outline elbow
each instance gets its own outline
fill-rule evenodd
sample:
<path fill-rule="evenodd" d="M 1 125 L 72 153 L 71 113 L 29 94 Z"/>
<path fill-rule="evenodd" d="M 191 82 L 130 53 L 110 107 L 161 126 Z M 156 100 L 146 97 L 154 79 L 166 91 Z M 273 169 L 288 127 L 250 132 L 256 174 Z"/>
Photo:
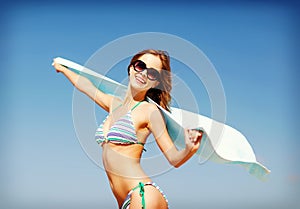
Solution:
<path fill-rule="evenodd" d="M 182 165 L 178 164 L 173 165 L 174 168 L 178 168 Z"/>
<path fill-rule="evenodd" d="M 177 161 L 171 160 L 168 162 L 175 168 L 179 168 L 182 164 L 182 163 Z"/>
<path fill-rule="evenodd" d="M 179 156 L 175 157 L 174 156 L 171 158 L 169 158 L 169 161 L 172 166 L 176 168 L 179 168 L 181 166 L 192 157 L 195 152 L 186 151 L 188 152 L 186 153 L 181 153 L 184 154 L 180 156 L 182 157 L 177 157 Z"/>
<path fill-rule="evenodd" d="M 180 162 L 181 163 L 174 164 L 173 166 L 174 168 L 178 168 L 182 166 L 184 164 Z"/>
<path fill-rule="evenodd" d="M 170 165 L 174 167 L 175 168 L 179 168 L 183 163 L 184 165 L 185 160 L 185 157 L 180 154 L 182 153 L 178 153 L 170 154 L 169 152 L 169 155 L 166 155 L 168 161 Z"/>

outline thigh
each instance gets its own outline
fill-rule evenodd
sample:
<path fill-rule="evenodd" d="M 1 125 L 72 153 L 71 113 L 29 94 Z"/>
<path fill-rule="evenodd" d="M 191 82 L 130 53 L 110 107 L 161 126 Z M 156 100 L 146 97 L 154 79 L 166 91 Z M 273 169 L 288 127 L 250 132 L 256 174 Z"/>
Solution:
<path fill-rule="evenodd" d="M 145 193 L 144 191 L 145 203 L 146 209 L 167 209 L 168 207 L 166 200 L 163 196 L 161 192 L 156 188 L 150 185 L 148 185 L 144 187 Z M 129 209 L 141 209 L 142 207 L 142 197 L 140 196 L 139 189 L 137 189 L 137 190 L 133 192 L 131 196 L 131 200 Z"/>

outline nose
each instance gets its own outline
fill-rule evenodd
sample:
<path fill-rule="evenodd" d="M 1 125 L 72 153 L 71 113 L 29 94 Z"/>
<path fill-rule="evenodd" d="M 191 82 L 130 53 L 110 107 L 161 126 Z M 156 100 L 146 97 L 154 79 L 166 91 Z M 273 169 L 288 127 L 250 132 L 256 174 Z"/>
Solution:
<path fill-rule="evenodd" d="M 147 77 L 147 70 L 143 70 L 142 72 L 139 73 L 144 77 Z"/>

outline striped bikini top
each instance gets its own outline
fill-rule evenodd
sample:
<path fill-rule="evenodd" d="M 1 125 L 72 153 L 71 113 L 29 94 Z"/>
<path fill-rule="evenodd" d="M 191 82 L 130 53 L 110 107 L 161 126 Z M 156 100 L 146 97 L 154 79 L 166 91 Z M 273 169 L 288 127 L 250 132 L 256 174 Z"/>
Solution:
<path fill-rule="evenodd" d="M 114 123 L 109 129 L 106 138 L 104 135 L 103 129 L 103 125 L 109 116 L 110 115 L 108 115 L 96 130 L 95 139 L 98 144 L 102 145 L 103 143 L 110 142 L 114 144 L 121 144 L 125 145 L 136 144 L 140 144 L 144 146 L 144 143 L 138 142 L 138 141 L 134 125 L 132 121 L 131 112 L 142 102 L 138 102 L 135 106 L 128 111 L 125 115 L 121 117 L 116 121 Z M 121 106 L 120 104 L 115 110 Z"/>

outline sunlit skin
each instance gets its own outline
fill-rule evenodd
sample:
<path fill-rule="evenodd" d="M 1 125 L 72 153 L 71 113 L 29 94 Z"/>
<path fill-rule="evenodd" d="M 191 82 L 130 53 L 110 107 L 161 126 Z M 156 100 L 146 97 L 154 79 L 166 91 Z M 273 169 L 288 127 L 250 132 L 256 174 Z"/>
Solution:
<path fill-rule="evenodd" d="M 129 73 L 129 82 L 127 90 L 126 97 L 122 100 L 104 93 L 99 90 L 87 79 L 82 77 L 57 63 L 53 63 L 54 67 L 56 71 L 64 74 L 77 89 L 84 93 L 110 114 L 103 126 L 103 132 L 105 136 L 109 129 L 115 121 L 125 114 L 135 105 L 140 101 L 143 101 L 148 90 L 158 85 L 159 81 L 152 81 L 148 79 L 146 70 L 140 72 L 136 72 L 131 65 Z M 152 133 L 160 149 L 170 164 L 175 167 L 179 167 L 192 157 L 192 156 L 199 149 L 202 133 L 194 130 L 185 130 L 185 142 L 186 146 L 183 150 L 178 150 L 173 143 L 168 133 L 162 116 L 156 105 L 145 102 L 142 102 L 131 114 L 138 141 L 145 143 L 150 133 Z M 143 151 L 143 146 L 139 144 L 127 145 L 118 145 L 110 143 L 104 143 L 102 146 L 102 159 L 112 191 L 120 207 L 130 190 L 138 185 L 139 182 L 150 182 L 151 180 L 144 171 L 140 165 L 140 161 Z M 167 204 L 161 193 L 155 188 L 151 186 L 145 186 L 145 198 L 147 209 L 167 209 Z M 160 57 L 150 54 L 145 54 L 138 58 L 146 64 L 148 68 L 156 68 L 161 74 L 162 68 Z M 141 209 L 141 198 L 137 190 L 133 192 L 131 199 L 130 209 Z"/>

